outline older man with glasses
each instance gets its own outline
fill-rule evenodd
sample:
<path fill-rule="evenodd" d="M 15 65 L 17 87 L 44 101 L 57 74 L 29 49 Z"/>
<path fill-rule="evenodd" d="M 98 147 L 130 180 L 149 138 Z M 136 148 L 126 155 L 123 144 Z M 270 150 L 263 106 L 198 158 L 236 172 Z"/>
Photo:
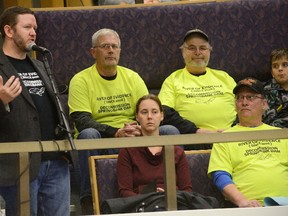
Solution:
<path fill-rule="evenodd" d="M 209 42 L 208 34 L 198 29 L 194 29 L 187 32 L 184 38 L 184 42 L 180 47 L 185 64 L 185 68 L 180 69 L 172 73 L 164 82 L 159 93 L 159 97 L 164 107 L 165 118 L 163 123 L 173 125 L 178 128 L 181 134 L 196 133 L 220 132 L 230 127 L 235 119 L 236 114 L 234 106 L 234 96 L 232 91 L 236 84 L 233 78 L 226 72 L 209 68 L 208 65 L 212 48 Z M 186 144 L 185 149 L 208 148 L 212 145 L 201 145 L 187 146 Z"/>
<path fill-rule="evenodd" d="M 259 140 L 236 142 L 214 144 L 211 154 L 208 171 L 209 176 L 213 178 L 213 182 L 222 193 L 227 200 L 226 207 L 260 207 L 264 205 L 265 201 L 265 197 L 288 197 L 288 139 L 274 139 L 272 140 Z M 274 130 L 279 128 L 262 123 L 262 115 L 267 107 L 267 100 L 264 95 L 264 89 L 261 82 L 252 78 L 247 78 L 240 81 L 234 89 L 236 110 L 239 118 L 239 123 L 225 132 L 255 131 L 264 130 Z"/>
<path fill-rule="evenodd" d="M 135 122 L 135 110 L 138 99 L 149 93 L 144 82 L 137 73 L 127 68 L 118 65 L 121 49 L 121 43 L 120 38 L 117 32 L 111 29 L 103 28 L 93 34 L 92 39 L 92 47 L 89 51 L 95 60 L 95 64 L 81 71 L 74 76 L 70 82 L 68 103 L 71 116 L 75 123 L 77 139 L 93 139 L 104 138 L 141 136 L 141 127 Z M 80 179 L 80 200 L 82 207 L 82 214 L 93 214 L 88 159 L 92 155 L 115 154 L 119 151 L 115 145 L 115 149 L 89 150 L 79 151 Z M 160 134 L 179 134 L 177 128 L 168 125 L 160 127 Z"/>

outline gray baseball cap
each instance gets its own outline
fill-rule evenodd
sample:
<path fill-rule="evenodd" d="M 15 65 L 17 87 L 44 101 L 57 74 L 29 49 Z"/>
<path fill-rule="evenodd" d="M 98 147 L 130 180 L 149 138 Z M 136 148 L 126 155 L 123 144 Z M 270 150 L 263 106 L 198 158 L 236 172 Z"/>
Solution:
<path fill-rule="evenodd" d="M 190 30 L 186 33 L 184 39 L 184 43 L 190 36 L 195 35 L 197 35 L 201 37 L 207 41 L 208 42 L 209 42 L 209 38 L 207 34 L 201 30 L 199 29 L 194 29 Z"/>

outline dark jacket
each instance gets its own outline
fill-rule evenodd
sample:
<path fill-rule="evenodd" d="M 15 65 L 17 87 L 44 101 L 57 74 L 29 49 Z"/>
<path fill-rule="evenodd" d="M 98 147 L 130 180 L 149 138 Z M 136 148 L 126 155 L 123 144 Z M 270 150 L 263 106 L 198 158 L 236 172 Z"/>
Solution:
<path fill-rule="evenodd" d="M 279 83 L 278 84 L 274 78 L 265 83 L 264 86 L 265 92 L 265 96 L 266 96 L 269 108 L 264 112 L 263 118 L 263 122 L 270 125 L 277 127 L 286 128 L 288 128 L 288 91 L 287 91 L 281 87 Z"/>
<path fill-rule="evenodd" d="M 166 211 L 166 201 L 164 192 L 151 192 L 153 193 L 141 194 L 137 195 L 128 197 L 120 198 L 109 199 L 104 201 L 101 206 L 101 214 L 129 213 L 143 212 Z M 181 191 L 177 191 L 177 210 L 201 209 L 205 209 L 220 208 L 220 205 L 217 199 L 213 197 L 201 195 L 201 194 L 194 192 Z"/>
<path fill-rule="evenodd" d="M 10 108 L 10 112 L 7 112 L 2 102 L 0 100 L 0 148 L 1 146 L 1 142 L 9 142 L 32 141 L 41 140 L 41 135 L 39 118 L 37 110 L 29 93 L 20 79 L 22 86 L 22 93 L 9 104 Z M 19 177 L 19 162 L 18 154 L 0 154 L 0 186 L 7 186 L 16 184 Z M 1 49 L 0 54 L 0 75 L 2 76 L 4 84 L 12 75 L 19 77 L 17 72 Z M 49 78 L 46 73 L 42 62 L 31 58 L 31 60 L 40 77 L 44 83 L 49 94 L 56 103 L 51 84 Z M 30 156 L 30 180 L 33 180 L 37 175 L 41 159 L 41 153 L 32 153 Z M 15 145 L 12 142 L 11 145 Z"/>

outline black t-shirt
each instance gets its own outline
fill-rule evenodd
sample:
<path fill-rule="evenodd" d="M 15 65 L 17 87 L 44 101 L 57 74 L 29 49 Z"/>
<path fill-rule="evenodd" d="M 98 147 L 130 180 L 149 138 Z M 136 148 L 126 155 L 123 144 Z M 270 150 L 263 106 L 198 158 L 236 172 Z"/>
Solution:
<path fill-rule="evenodd" d="M 55 139 L 55 129 L 58 123 L 57 119 L 58 120 L 56 107 L 49 95 L 43 82 L 28 57 L 23 60 L 16 59 L 8 57 L 13 66 L 15 67 L 26 88 L 27 88 L 32 99 L 38 111 L 41 130 L 41 140 L 51 140 Z"/>
<path fill-rule="evenodd" d="M 14 66 L 18 73 L 21 79 L 28 91 L 37 109 L 39 117 L 41 133 L 41 140 L 43 141 L 48 140 L 52 140 L 56 139 L 55 130 L 59 122 L 56 106 L 53 102 L 49 95 L 45 86 L 38 73 L 35 69 L 29 58 L 23 59 L 24 60 L 17 59 L 7 56 L 12 65 Z M 46 153 L 42 159 L 47 160 L 45 159 L 59 157 L 54 153 Z"/>

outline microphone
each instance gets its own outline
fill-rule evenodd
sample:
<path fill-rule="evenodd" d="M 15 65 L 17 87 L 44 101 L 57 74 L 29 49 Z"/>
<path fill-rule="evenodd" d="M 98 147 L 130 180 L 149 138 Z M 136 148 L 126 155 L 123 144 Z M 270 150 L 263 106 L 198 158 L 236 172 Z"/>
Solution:
<path fill-rule="evenodd" d="M 42 53 L 49 53 L 50 51 L 46 48 L 36 45 L 37 44 L 33 42 L 29 44 L 27 49 L 29 50 L 27 51 L 32 51 L 32 50 Z"/>

